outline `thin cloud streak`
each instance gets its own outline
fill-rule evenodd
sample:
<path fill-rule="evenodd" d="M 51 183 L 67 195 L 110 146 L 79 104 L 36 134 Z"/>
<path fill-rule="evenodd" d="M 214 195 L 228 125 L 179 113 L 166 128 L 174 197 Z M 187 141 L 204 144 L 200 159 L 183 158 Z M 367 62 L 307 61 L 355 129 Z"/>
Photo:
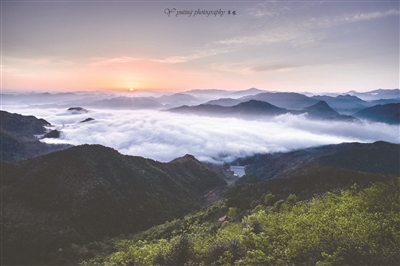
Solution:
<path fill-rule="evenodd" d="M 358 13 L 345 16 L 340 20 L 344 21 L 347 21 L 354 22 L 358 21 L 374 19 L 390 16 L 398 16 L 400 15 L 400 11 L 395 9 L 391 9 L 385 12 L 381 12 L 377 11 L 378 12 L 364 13 Z"/>
<path fill-rule="evenodd" d="M 332 17 L 328 17 L 315 19 L 315 18 L 308 21 L 312 24 L 317 25 L 321 27 L 331 27 L 345 23 L 349 23 L 369 20 L 381 18 L 391 16 L 398 16 L 400 15 L 400 11 L 395 9 L 391 9 L 383 13 L 379 11 L 367 13 L 353 13 L 345 14 L 340 16 Z"/>
<path fill-rule="evenodd" d="M 250 71 L 252 72 L 256 72 L 273 71 L 277 71 L 275 70 L 281 71 L 285 71 L 292 70 L 295 68 L 305 67 L 305 64 L 304 66 L 298 65 L 282 64 L 278 64 L 276 65 L 266 65 L 254 67 L 250 68 Z"/>
<path fill-rule="evenodd" d="M 136 58 L 127 56 L 122 56 L 124 57 L 105 58 L 100 57 L 98 58 L 94 58 L 90 59 L 94 62 L 90 63 L 89 62 L 89 66 L 104 66 L 109 64 L 120 63 L 128 63 L 142 60 L 144 60 L 140 58 Z"/>
<path fill-rule="evenodd" d="M 219 54 L 227 53 L 233 51 L 232 49 L 224 48 L 218 48 L 214 47 L 210 48 L 209 46 L 213 46 L 209 44 L 207 48 L 207 45 L 205 48 L 199 49 L 194 50 L 192 54 L 191 55 L 181 56 L 169 56 L 163 59 L 151 59 L 151 61 L 170 64 L 182 63 L 202 58 Z"/>

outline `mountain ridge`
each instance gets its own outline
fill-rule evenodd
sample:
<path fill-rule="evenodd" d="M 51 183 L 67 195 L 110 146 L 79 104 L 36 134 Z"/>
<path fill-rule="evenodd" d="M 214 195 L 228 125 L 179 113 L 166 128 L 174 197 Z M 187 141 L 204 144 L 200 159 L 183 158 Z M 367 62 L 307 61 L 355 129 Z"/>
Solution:
<path fill-rule="evenodd" d="M 260 154 L 246 158 L 238 159 L 232 164 L 246 165 L 246 175 L 258 177 L 258 180 L 262 180 L 287 176 L 291 173 L 297 173 L 306 172 L 308 168 L 312 168 L 316 166 L 325 166 L 377 174 L 396 175 L 400 175 L 400 169 L 398 168 L 399 156 L 400 144 L 395 144 L 382 141 L 378 141 L 373 143 L 346 143 L 327 145 L 297 150 L 285 153 Z M 246 176 L 241 181 L 246 182 Z"/>
<path fill-rule="evenodd" d="M 375 122 L 382 122 L 390 124 L 399 124 L 400 122 L 400 103 L 391 103 L 389 104 L 377 105 L 363 109 L 353 114 L 353 116 L 360 118 L 369 120 Z"/>
<path fill-rule="evenodd" d="M 64 248 L 66 244 L 79 243 L 100 239 L 106 236 L 115 236 L 122 233 L 133 233 L 179 217 L 200 208 L 200 196 L 210 189 L 226 184 L 222 177 L 192 156 L 185 156 L 183 160 L 178 160 L 168 163 L 163 163 L 141 157 L 124 155 L 109 147 L 85 144 L 18 162 L 1 162 L 2 172 L 2 208 L 3 212 L 2 221 L 4 240 L 7 244 L 6 260 L 19 264 L 54 264 L 47 252 L 56 252 L 58 248 Z M 21 247 L 21 240 L 27 232 L 21 229 L 22 224 L 30 232 L 31 240 L 24 249 L 29 258 L 19 258 L 19 249 L 15 250 L 11 247 Z"/>
<path fill-rule="evenodd" d="M 14 114 L 1 110 L 0 115 L 1 124 L 0 131 L 1 142 L 0 145 L 0 159 L 6 161 L 16 161 L 29 158 L 59 150 L 61 150 L 71 146 L 66 144 L 48 144 L 40 142 L 36 135 L 44 135 L 47 131 L 46 126 L 50 126 L 50 123 L 43 119 L 39 119 L 33 116 L 25 116 L 18 114 Z"/>

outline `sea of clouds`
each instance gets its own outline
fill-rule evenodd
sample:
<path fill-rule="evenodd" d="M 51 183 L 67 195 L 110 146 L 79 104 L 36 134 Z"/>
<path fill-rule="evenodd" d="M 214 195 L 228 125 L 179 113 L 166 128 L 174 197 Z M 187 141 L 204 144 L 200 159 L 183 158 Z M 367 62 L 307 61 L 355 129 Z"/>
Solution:
<path fill-rule="evenodd" d="M 199 160 L 219 163 L 232 161 L 237 158 L 261 153 L 282 152 L 297 149 L 328 144 L 336 144 L 344 142 L 373 142 L 378 140 L 399 143 L 399 126 L 380 123 L 371 123 L 363 121 L 354 123 L 346 122 L 318 121 L 309 120 L 303 115 L 299 116 L 287 114 L 268 119 L 262 119 L 246 120 L 234 118 L 220 118 L 178 114 L 162 111 L 143 111 L 92 109 L 87 113 L 73 112 L 61 109 L 20 108 L 16 106 L 9 106 L 4 110 L 25 115 L 33 115 L 39 118 L 43 118 L 53 125 L 52 129 L 57 129 L 62 132 L 60 139 L 43 139 L 48 143 L 67 143 L 75 145 L 86 144 L 99 144 L 114 148 L 122 154 L 140 156 L 166 162 L 186 154 L 192 154 Z M 96 119 L 90 122 L 78 123 L 89 117 Z"/>

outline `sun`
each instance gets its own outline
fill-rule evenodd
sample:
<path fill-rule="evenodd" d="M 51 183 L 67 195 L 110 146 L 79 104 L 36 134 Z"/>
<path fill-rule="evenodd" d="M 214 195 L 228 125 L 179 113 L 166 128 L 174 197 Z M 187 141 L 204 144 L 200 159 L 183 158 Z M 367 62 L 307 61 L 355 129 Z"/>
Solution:
<path fill-rule="evenodd" d="M 132 88 L 130 88 L 129 91 L 132 92 L 135 90 Z"/>

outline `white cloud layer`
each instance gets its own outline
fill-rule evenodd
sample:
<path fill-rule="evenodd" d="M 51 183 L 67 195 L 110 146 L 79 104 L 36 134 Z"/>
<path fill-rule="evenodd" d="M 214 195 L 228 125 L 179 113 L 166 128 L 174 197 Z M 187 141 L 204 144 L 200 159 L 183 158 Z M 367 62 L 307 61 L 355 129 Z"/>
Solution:
<path fill-rule="evenodd" d="M 214 162 L 228 162 L 240 157 L 261 153 L 284 151 L 328 144 L 335 144 L 345 142 L 370 142 L 381 140 L 399 143 L 399 126 L 376 123 L 361 122 L 357 123 L 311 121 L 302 116 L 284 115 L 268 120 L 245 120 L 233 118 L 215 118 L 190 115 L 173 114 L 168 112 L 150 111 L 92 110 L 88 113 L 80 114 L 72 114 L 66 110 L 54 109 L 21 109 L 17 110 L 6 110 L 29 115 L 33 115 L 45 119 L 62 131 L 61 139 L 46 139 L 47 143 L 69 143 L 75 145 L 86 144 L 100 144 L 114 148 L 123 154 L 140 156 L 166 162 L 186 154 L 191 154 L 200 160 Z M 96 120 L 85 123 L 78 123 L 90 116 Z"/>

